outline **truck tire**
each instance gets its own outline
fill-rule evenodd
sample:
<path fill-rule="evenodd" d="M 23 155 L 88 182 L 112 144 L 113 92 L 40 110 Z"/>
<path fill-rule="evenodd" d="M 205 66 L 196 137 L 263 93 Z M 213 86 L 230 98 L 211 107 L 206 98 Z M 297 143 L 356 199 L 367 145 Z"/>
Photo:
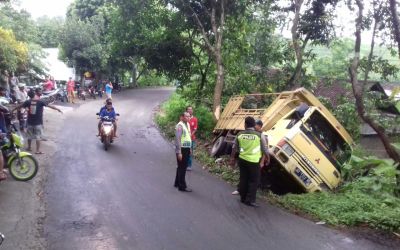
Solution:
<path fill-rule="evenodd" d="M 225 136 L 221 136 L 217 138 L 213 144 L 211 151 L 211 156 L 216 157 L 218 157 L 226 153 L 225 152 L 225 151 L 227 144 L 225 141 Z"/>

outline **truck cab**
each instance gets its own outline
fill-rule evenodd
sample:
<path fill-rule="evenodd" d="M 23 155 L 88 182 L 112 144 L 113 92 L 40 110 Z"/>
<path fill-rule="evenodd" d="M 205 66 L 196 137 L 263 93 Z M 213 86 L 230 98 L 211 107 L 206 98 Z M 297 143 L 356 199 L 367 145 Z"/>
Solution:
<path fill-rule="evenodd" d="M 273 159 L 270 168 L 275 168 L 284 169 L 286 173 L 295 182 L 301 191 L 310 192 L 333 189 L 338 186 L 341 179 L 341 166 L 348 161 L 351 155 L 351 146 L 333 126 L 331 121 L 321 113 L 317 107 L 309 106 L 304 104 L 300 106 L 304 112 L 299 113 L 298 108 L 293 110 L 280 120 L 270 130 L 265 131 L 270 145 L 270 155 Z"/>

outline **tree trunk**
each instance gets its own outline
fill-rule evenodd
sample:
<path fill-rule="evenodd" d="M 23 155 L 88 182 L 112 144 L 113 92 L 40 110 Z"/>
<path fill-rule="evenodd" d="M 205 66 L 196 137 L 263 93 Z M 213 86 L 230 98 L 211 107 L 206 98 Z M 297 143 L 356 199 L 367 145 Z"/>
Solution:
<path fill-rule="evenodd" d="M 298 85 L 299 82 L 302 77 L 302 72 L 303 60 L 302 55 L 301 57 L 297 59 L 296 67 L 295 70 L 292 75 L 288 82 L 288 86 L 290 86 L 290 87 Z"/>
<path fill-rule="evenodd" d="M 218 1 L 214 0 L 212 8 L 210 15 L 210 19 L 213 32 L 214 40 L 214 45 L 212 45 L 209 38 L 207 33 L 204 28 L 204 27 L 196 13 L 187 2 L 187 7 L 191 10 L 196 21 L 198 27 L 203 37 L 209 55 L 213 57 L 215 61 L 217 68 L 217 76 L 214 90 L 213 107 L 213 118 L 218 121 L 221 111 L 221 102 L 222 92 L 224 84 L 224 69 L 222 55 L 222 40 L 225 21 L 225 14 L 226 0 L 220 0 Z M 216 4 L 220 4 L 221 11 L 220 13 L 219 20 L 216 19 Z"/>
<path fill-rule="evenodd" d="M 217 51 L 216 59 L 217 69 L 217 73 L 216 82 L 214 90 L 213 111 L 214 119 L 218 120 L 220 116 L 221 112 L 221 99 L 224 82 L 224 67 L 222 61 L 222 56 L 220 51 Z"/>
<path fill-rule="evenodd" d="M 390 4 L 390 9 L 392 18 L 393 26 L 393 34 L 398 46 L 398 53 L 400 59 L 400 22 L 399 17 L 397 11 L 397 5 L 396 0 L 389 0 Z"/>
<path fill-rule="evenodd" d="M 300 45 L 300 41 L 298 33 L 298 27 L 300 19 L 300 13 L 302 5 L 304 1 L 305 0 L 295 0 L 295 16 L 293 20 L 293 24 L 291 30 L 292 40 L 296 58 L 296 67 L 294 72 L 288 82 L 288 85 L 291 86 L 297 85 L 301 78 L 302 69 L 303 61 L 303 56 L 305 45 L 304 43 L 302 47 Z"/>
<path fill-rule="evenodd" d="M 130 87 L 136 88 L 137 86 L 137 70 L 136 57 L 133 57 L 132 62 L 132 82 L 130 83 Z"/>
<path fill-rule="evenodd" d="M 382 142 L 387 153 L 395 162 L 400 163 L 400 155 L 397 153 L 396 149 L 392 146 L 390 141 L 383 128 L 370 117 L 366 113 L 365 107 L 363 101 L 363 96 L 364 86 L 363 82 L 358 81 L 358 77 L 357 75 L 359 64 L 360 58 L 361 36 L 362 25 L 363 17 L 363 5 L 362 0 L 356 0 L 357 5 L 359 10 L 358 12 L 358 16 L 356 20 L 356 32 L 355 53 L 349 72 L 352 85 L 353 93 L 356 101 L 356 105 L 357 111 L 361 119 L 371 127 L 375 131 Z M 400 193 L 400 175 L 396 173 L 397 186 L 396 190 L 396 194 L 399 195 Z M 400 170 L 400 164 L 397 166 L 397 170 Z"/>

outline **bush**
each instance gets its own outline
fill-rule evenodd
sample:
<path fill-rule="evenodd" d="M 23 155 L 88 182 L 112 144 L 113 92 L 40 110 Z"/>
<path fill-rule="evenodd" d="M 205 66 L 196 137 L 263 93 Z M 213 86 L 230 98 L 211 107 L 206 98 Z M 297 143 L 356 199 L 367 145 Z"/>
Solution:
<path fill-rule="evenodd" d="M 203 106 L 197 106 L 199 107 L 194 107 L 194 114 L 197 118 L 198 120 L 198 130 L 197 134 L 199 138 L 211 138 L 212 136 L 212 132 L 215 126 L 215 122 L 213 118 L 212 112 L 207 108 Z"/>
<path fill-rule="evenodd" d="M 175 130 L 175 126 L 179 121 L 179 117 L 181 113 L 185 110 L 188 104 L 187 101 L 178 94 L 174 93 L 169 99 L 169 100 L 164 103 L 161 108 L 161 113 L 157 115 L 156 120 L 157 123 L 160 128 L 164 131 L 166 135 L 170 138 L 174 137 Z"/>
<path fill-rule="evenodd" d="M 175 125 L 178 123 L 180 114 L 184 111 L 188 105 L 192 105 L 185 98 L 175 92 L 166 103 L 162 104 L 161 113 L 156 116 L 156 121 L 160 128 L 165 132 L 168 137 L 173 138 L 174 134 Z M 198 120 L 198 125 L 197 136 L 200 138 L 207 138 L 211 137 L 213 129 L 215 125 L 212 114 L 210 110 L 204 106 L 194 106 L 193 104 L 194 114 Z"/>
<path fill-rule="evenodd" d="M 168 86 L 173 84 L 164 76 L 160 75 L 158 75 L 153 72 L 149 72 L 151 73 L 141 76 L 138 80 L 138 86 L 144 87 L 147 86 Z"/>

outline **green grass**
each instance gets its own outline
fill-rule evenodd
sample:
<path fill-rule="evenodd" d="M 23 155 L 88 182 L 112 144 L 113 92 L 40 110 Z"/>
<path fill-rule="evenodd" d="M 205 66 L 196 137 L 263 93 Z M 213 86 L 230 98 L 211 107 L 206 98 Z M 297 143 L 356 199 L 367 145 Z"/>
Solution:
<path fill-rule="evenodd" d="M 353 189 L 342 191 L 335 193 L 325 192 L 304 194 L 300 195 L 289 194 L 281 197 L 277 197 L 277 201 L 283 206 L 290 209 L 297 209 L 311 215 L 315 218 L 333 225 L 345 225 L 349 226 L 368 225 L 373 228 L 398 232 L 400 229 L 400 199 L 396 199 L 396 203 L 392 204 L 385 203 L 382 197 L 375 197 L 359 189 Z"/>

